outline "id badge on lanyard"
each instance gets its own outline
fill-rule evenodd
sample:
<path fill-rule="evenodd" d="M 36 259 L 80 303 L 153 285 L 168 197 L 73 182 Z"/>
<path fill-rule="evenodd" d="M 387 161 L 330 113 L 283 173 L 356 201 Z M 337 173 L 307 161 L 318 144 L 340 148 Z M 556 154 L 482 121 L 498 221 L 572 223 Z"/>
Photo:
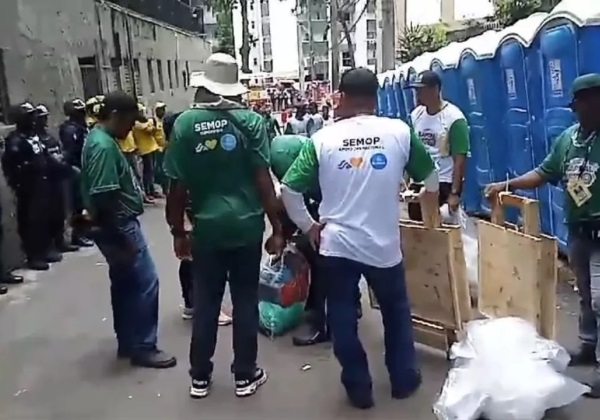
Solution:
<path fill-rule="evenodd" d="M 577 177 L 569 177 L 567 184 L 567 191 L 576 206 L 581 207 L 592 198 L 592 194 L 588 186 L 582 179 L 582 176 L 586 169 L 589 159 L 590 154 L 594 144 L 593 142 L 597 133 L 593 132 L 584 142 L 586 147 L 586 151 L 583 162 L 581 164 Z M 579 132 L 578 129 L 572 136 L 572 143 L 574 143 Z"/>

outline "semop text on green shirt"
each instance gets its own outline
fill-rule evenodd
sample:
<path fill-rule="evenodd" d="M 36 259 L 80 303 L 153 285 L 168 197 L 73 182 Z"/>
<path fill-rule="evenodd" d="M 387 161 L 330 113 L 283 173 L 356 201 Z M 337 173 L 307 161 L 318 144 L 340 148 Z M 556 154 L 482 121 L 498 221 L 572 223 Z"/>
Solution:
<path fill-rule="evenodd" d="M 186 111 L 177 118 L 174 125 L 170 143 L 165 155 L 165 170 L 168 176 L 183 183 L 188 191 L 193 219 L 193 238 L 195 246 L 218 248 L 233 248 L 262 241 L 265 226 L 263 209 L 255 181 L 256 170 L 260 167 L 269 168 L 269 145 L 263 116 L 236 104 L 230 109 L 203 108 L 197 107 Z"/>
<path fill-rule="evenodd" d="M 598 171 L 600 167 L 600 134 L 595 133 L 588 138 L 584 138 L 581 133 L 579 124 L 575 124 L 564 131 L 555 141 L 549 154 L 536 170 L 546 181 L 554 185 L 561 183 L 564 189 L 565 204 L 564 209 L 567 224 L 600 219 L 600 183 L 598 179 Z M 591 191 L 591 198 L 585 203 L 578 207 L 574 202 L 566 188 L 568 180 L 578 179 Z"/>
<path fill-rule="evenodd" d="M 97 214 L 92 197 L 97 194 L 108 193 L 116 193 L 117 216 L 124 219 L 138 216 L 144 212 L 142 190 L 137 178 L 131 166 L 121 151 L 115 138 L 102 127 L 96 126 L 89 134 L 85 142 L 82 153 L 81 185 L 84 204 L 93 217 Z"/>

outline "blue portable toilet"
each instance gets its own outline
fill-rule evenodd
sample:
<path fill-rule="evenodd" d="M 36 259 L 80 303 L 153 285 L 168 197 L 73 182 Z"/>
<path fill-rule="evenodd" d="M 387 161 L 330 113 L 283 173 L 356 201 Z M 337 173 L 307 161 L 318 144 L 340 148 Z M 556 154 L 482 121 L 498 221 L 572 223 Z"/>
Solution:
<path fill-rule="evenodd" d="M 500 41 L 496 54 L 496 62 L 500 69 L 503 85 L 503 100 L 501 104 L 505 106 L 502 111 L 506 122 L 506 138 L 509 144 L 508 149 L 508 171 L 511 178 L 525 174 L 536 167 L 537 163 L 534 157 L 534 144 L 543 144 L 543 137 L 535 137 L 533 126 L 535 116 L 532 112 L 531 102 L 536 100 L 535 95 L 540 96 L 540 90 L 536 91 L 529 90 L 529 83 L 532 78 L 541 79 L 539 65 L 529 57 L 537 55 L 537 50 L 530 47 L 536 32 L 548 14 L 544 13 L 536 13 L 503 30 L 504 36 Z M 540 191 L 530 190 L 519 190 L 516 194 L 539 200 L 540 204 L 540 218 L 542 230 L 546 233 L 553 234 L 552 229 L 550 197 L 548 187 Z"/>
<path fill-rule="evenodd" d="M 406 121 L 406 106 L 404 101 L 403 90 L 401 82 L 401 76 L 399 71 L 394 71 L 394 75 L 392 79 L 393 81 L 393 88 L 395 100 L 397 111 L 395 118 L 398 118 Z"/>
<path fill-rule="evenodd" d="M 404 121 L 408 122 L 410 114 L 415 107 L 414 95 L 411 89 L 407 89 L 408 83 L 408 71 L 410 67 L 410 63 L 405 63 L 400 66 L 398 70 L 401 92 L 403 99 L 406 116 Z"/>
<path fill-rule="evenodd" d="M 503 114 L 501 74 L 493 59 L 495 51 L 503 34 L 495 31 L 488 31 L 480 36 L 473 38 L 466 49 L 461 54 L 458 67 L 459 71 L 460 84 L 467 99 L 466 108 L 470 125 L 474 156 L 476 160 L 476 177 L 478 186 L 481 190 L 487 183 L 506 180 L 508 175 L 508 154 Z M 486 199 L 482 198 L 481 210 L 488 215 L 491 209 Z"/>
<path fill-rule="evenodd" d="M 468 47 L 470 41 L 468 41 L 458 43 L 454 42 L 434 53 L 435 58 L 432 60 L 431 69 L 441 76 L 442 84 L 442 93 L 443 97 L 459 107 L 468 119 L 468 113 L 466 95 L 460 87 L 459 73 L 457 67 L 462 51 Z M 462 198 L 462 202 L 466 212 L 470 214 L 476 214 L 481 212 L 481 194 L 479 185 L 477 181 L 477 154 L 476 150 L 477 144 L 471 139 L 471 148 L 466 164 Z"/>
<path fill-rule="evenodd" d="M 379 85 L 377 97 L 377 107 L 376 112 L 378 116 L 382 116 L 386 115 L 387 98 L 384 85 L 385 79 L 385 74 L 379 74 L 378 77 Z"/>
<path fill-rule="evenodd" d="M 600 21 L 600 2 L 590 1 L 565 0 L 555 7 L 542 23 L 536 34 L 534 42 L 538 45 L 538 52 L 542 83 L 542 120 L 547 152 L 549 151 L 557 137 L 567 128 L 576 121 L 570 108 L 572 83 L 578 75 L 593 72 L 600 72 L 600 58 L 597 51 L 597 43 L 600 39 L 599 27 Z M 563 206 L 565 195 L 562 185 L 549 187 L 552 209 L 553 229 L 561 250 L 566 251 L 568 237 Z"/>
<path fill-rule="evenodd" d="M 383 115 L 389 118 L 396 118 L 397 110 L 396 98 L 395 97 L 392 78 L 393 78 L 393 74 L 390 72 L 388 72 L 384 83 L 384 87 L 385 91 L 387 104 L 386 109 L 386 113 Z"/>

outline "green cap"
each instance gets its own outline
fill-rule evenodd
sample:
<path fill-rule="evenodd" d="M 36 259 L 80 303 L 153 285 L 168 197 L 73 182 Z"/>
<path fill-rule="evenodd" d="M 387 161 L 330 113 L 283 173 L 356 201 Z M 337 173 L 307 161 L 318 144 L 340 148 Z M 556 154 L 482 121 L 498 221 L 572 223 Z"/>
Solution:
<path fill-rule="evenodd" d="M 596 73 L 591 73 L 584 75 L 580 76 L 575 79 L 572 86 L 572 91 L 573 95 L 585 90 L 593 88 L 600 88 L 600 74 Z"/>

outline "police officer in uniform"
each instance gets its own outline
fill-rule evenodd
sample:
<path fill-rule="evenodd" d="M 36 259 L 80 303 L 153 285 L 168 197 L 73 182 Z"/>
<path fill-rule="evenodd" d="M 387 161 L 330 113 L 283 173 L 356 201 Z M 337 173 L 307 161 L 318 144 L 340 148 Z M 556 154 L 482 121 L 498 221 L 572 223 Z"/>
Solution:
<path fill-rule="evenodd" d="M 74 99 L 65 103 L 64 109 L 67 120 L 60 126 L 59 133 L 59 138 L 62 145 L 62 149 L 64 160 L 73 170 L 71 178 L 71 204 L 73 213 L 71 218 L 72 228 L 72 244 L 81 247 L 90 247 L 94 245 L 92 241 L 85 236 L 83 230 L 82 216 L 84 209 L 81 197 L 79 175 L 81 167 L 81 155 L 85 139 L 89 133 L 89 129 L 86 120 L 86 104 L 80 99 Z"/>
<path fill-rule="evenodd" d="M 17 128 L 6 137 L 6 148 L 2 160 L 2 167 L 8 184 L 14 192 L 17 200 L 17 217 L 18 231 L 22 241 L 22 247 L 27 259 L 27 267 L 33 270 L 49 270 L 49 262 L 58 262 L 54 255 L 48 255 L 48 250 L 50 246 L 49 223 L 47 212 L 50 199 L 49 194 L 48 169 L 48 152 L 35 131 L 35 109 L 30 103 L 26 102 L 12 110 L 13 118 Z"/>
<path fill-rule="evenodd" d="M 66 185 L 65 181 L 70 178 L 73 172 L 72 168 L 64 159 L 61 143 L 53 135 L 48 132 L 48 121 L 49 111 L 45 105 L 40 104 L 36 108 L 36 133 L 46 148 L 49 156 L 48 175 L 51 198 L 49 212 L 50 217 L 49 224 L 49 230 L 51 241 L 51 246 L 49 251 L 56 259 L 61 258 L 61 253 L 78 251 L 79 247 L 75 245 L 66 243 L 64 237 L 64 223 L 66 216 Z"/>

